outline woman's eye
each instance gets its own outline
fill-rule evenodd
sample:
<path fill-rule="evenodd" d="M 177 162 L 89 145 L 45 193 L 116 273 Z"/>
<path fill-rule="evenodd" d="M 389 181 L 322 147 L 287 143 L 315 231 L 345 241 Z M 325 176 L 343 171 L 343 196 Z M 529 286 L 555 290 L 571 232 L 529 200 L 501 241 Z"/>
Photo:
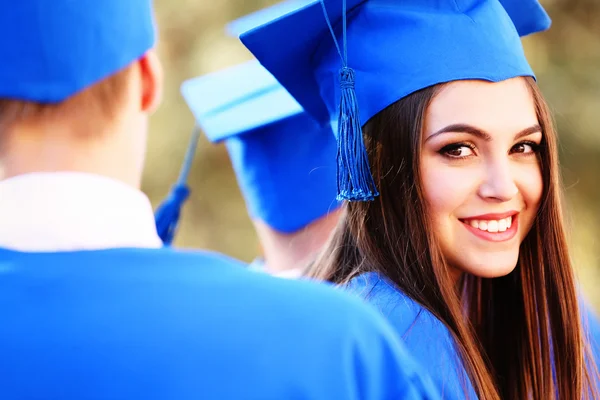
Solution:
<path fill-rule="evenodd" d="M 449 145 L 444 147 L 441 151 L 441 153 L 449 157 L 454 158 L 463 158 L 468 157 L 474 154 L 473 148 L 465 144 L 455 144 Z"/>
<path fill-rule="evenodd" d="M 539 145 L 535 144 L 537 143 L 533 143 L 523 142 L 525 143 L 520 143 L 515 145 L 511 150 L 511 153 L 529 154 L 536 153 L 538 149 Z"/>

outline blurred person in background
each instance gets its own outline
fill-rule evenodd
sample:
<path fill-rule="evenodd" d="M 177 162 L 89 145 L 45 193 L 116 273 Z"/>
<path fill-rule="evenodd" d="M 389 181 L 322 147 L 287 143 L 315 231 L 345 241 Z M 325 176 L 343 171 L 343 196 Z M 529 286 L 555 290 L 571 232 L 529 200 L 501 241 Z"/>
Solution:
<path fill-rule="evenodd" d="M 298 278 L 325 243 L 339 219 L 339 204 L 335 199 L 335 165 L 331 159 L 335 151 L 335 141 L 329 128 L 322 128 L 312 122 L 295 100 L 284 90 L 270 74 L 254 60 L 238 66 L 189 80 L 182 85 L 182 93 L 198 124 L 190 142 L 178 181 L 156 212 L 158 232 L 165 244 L 171 244 L 179 221 L 182 205 L 189 195 L 187 178 L 197 143 L 198 129 L 202 129 L 212 143 L 225 142 L 231 159 L 239 186 L 260 241 L 261 254 L 249 266 L 251 270 L 268 272 L 281 277 Z M 228 34 L 237 36 L 244 31 L 310 3 L 305 0 L 288 0 L 232 21 L 226 26 Z"/>
<path fill-rule="evenodd" d="M 152 3 L 148 0 L 26 0 L 19 2 L 0 0 L 0 161 L 5 172 L 0 183 L 0 398 L 4 400 L 37 398 L 70 399 L 290 399 L 438 399 L 438 393 L 381 316 L 360 301 L 324 285 L 280 279 L 247 271 L 241 263 L 215 253 L 177 251 L 161 246 L 149 201 L 139 188 L 144 159 L 148 119 L 161 101 L 162 71 L 156 52 Z"/>
<path fill-rule="evenodd" d="M 249 62 L 187 81 L 182 86 L 182 92 L 199 125 L 212 143 L 225 143 L 243 196 L 260 241 L 264 256 L 255 260 L 250 267 L 283 277 L 299 277 L 305 265 L 313 259 L 327 240 L 339 218 L 339 204 L 336 200 L 335 161 L 336 143 L 331 127 L 320 128 L 297 103 L 257 61 Z"/>
<path fill-rule="evenodd" d="M 443 398 L 520 399 L 570 399 L 597 398 L 596 372 L 580 316 L 577 290 L 563 227 L 556 137 L 549 112 L 523 52 L 520 37 L 549 28 L 550 19 L 536 0 L 387 1 L 321 0 L 241 35 L 243 43 L 312 117 L 323 125 L 338 117 L 338 194 L 346 203 L 339 227 L 308 275 L 340 284 L 377 305 L 390 320 L 416 357 L 429 367 Z"/>

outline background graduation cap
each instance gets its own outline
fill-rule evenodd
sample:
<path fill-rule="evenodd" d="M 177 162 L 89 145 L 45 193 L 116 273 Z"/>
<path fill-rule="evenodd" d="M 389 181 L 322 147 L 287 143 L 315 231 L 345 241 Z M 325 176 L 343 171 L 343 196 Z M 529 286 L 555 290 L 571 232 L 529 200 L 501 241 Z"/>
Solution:
<path fill-rule="evenodd" d="M 287 1 L 283 1 L 241 17 L 227 24 L 226 30 L 231 36 L 238 37 L 243 33 L 268 22 L 274 19 L 295 11 L 312 3 L 315 0 L 289 0 Z"/>
<path fill-rule="evenodd" d="M 201 128 L 211 142 L 225 142 L 229 152 L 239 185 L 251 216 L 262 220 L 277 230 L 286 233 L 293 232 L 339 206 L 335 200 L 335 169 L 331 158 L 335 151 L 335 143 L 330 126 L 318 127 L 298 104 L 277 82 L 271 74 L 254 61 L 230 69 L 190 80 L 184 83 L 181 90 L 197 121 L 179 178 L 167 198 L 156 211 L 156 222 L 159 235 L 166 245 L 172 242 L 180 215 L 181 207 L 189 195 L 189 188 L 186 183 Z M 231 22 L 225 27 L 230 35 L 237 36 L 244 31 L 309 4 L 308 0 L 288 0 Z"/>
<path fill-rule="evenodd" d="M 537 0 L 370 0 L 319 0 L 308 4 L 241 35 L 241 41 L 318 123 L 328 124 L 330 120 L 338 118 L 338 198 L 358 201 L 371 200 L 378 195 L 370 171 L 361 131 L 363 125 L 377 113 L 409 94 L 432 85 L 460 79 L 480 79 L 495 82 L 518 76 L 534 76 L 524 54 L 520 37 L 546 29 L 550 26 L 550 19 Z"/>
<path fill-rule="evenodd" d="M 243 195 L 251 217 L 259 219 L 278 231 L 288 233 L 296 231 L 337 207 L 335 179 L 335 138 L 330 126 L 320 127 L 257 61 L 251 61 L 234 67 L 187 81 L 182 86 L 182 92 L 199 125 L 212 143 L 225 142 Z"/>
<path fill-rule="evenodd" d="M 155 44 L 155 30 L 151 0 L 51 0 L 38 0 L 16 1 L 1 0 L 0 5 L 0 52 L 3 60 L 0 64 L 0 98 L 15 99 L 44 103 L 58 103 L 125 67 L 148 51 Z"/>

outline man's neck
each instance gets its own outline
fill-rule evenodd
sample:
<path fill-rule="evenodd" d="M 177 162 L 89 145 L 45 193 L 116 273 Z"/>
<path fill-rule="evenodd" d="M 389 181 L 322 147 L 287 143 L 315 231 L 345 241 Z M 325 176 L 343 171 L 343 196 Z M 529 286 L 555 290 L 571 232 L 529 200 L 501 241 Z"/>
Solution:
<path fill-rule="evenodd" d="M 63 172 L 67 171 L 97 174 L 121 181 L 139 189 L 141 178 L 141 162 L 136 162 L 130 151 L 131 147 L 120 143 L 119 135 L 101 135 L 95 136 L 91 133 L 79 135 L 55 129 L 51 131 L 35 131 L 27 129 L 16 129 L 7 134 L 3 133 L 0 159 L 2 179 L 34 172 Z"/>
<path fill-rule="evenodd" d="M 269 273 L 278 273 L 294 269 L 303 269 L 312 260 L 325 244 L 336 225 L 341 211 L 338 209 L 319 219 L 298 231 L 290 234 L 284 234 L 276 231 L 261 221 L 254 221 L 263 248 L 266 267 Z"/>

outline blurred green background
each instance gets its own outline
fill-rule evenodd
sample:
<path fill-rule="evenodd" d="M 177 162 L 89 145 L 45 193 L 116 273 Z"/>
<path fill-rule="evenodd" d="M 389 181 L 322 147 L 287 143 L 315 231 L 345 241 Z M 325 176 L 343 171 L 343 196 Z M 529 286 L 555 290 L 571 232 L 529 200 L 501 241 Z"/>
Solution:
<path fill-rule="evenodd" d="M 541 0 L 554 21 L 550 31 L 524 39 L 527 54 L 554 114 L 560 137 L 562 170 L 566 187 L 567 209 L 572 255 L 585 293 L 596 309 L 600 311 L 600 290 L 595 290 L 600 281 L 600 189 L 598 175 L 600 168 L 600 25 L 600 0 Z M 152 119 L 148 155 L 143 187 L 155 206 L 160 202 L 176 179 L 194 123 L 193 118 L 179 93 L 179 85 L 185 79 L 211 72 L 249 60 L 251 56 L 237 39 L 225 35 L 224 26 L 227 22 L 277 2 L 273 0 L 155 0 L 160 34 L 159 48 L 166 74 L 165 102 Z M 240 193 L 224 145 L 213 146 L 202 137 L 190 178 L 192 194 L 185 207 L 175 245 L 181 247 L 200 247 L 219 251 L 249 262 L 259 253 L 259 245 Z"/>

